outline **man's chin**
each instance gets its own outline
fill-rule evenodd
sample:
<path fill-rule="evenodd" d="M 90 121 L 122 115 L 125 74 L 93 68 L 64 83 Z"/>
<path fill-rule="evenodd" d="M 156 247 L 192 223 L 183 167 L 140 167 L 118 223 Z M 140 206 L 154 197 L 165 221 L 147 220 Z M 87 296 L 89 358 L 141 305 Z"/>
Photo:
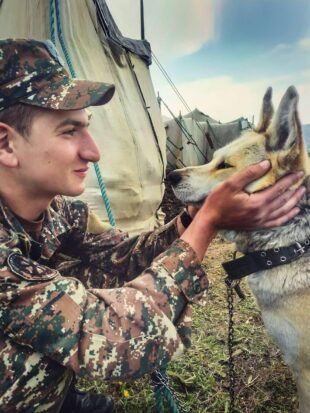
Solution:
<path fill-rule="evenodd" d="M 83 186 L 83 187 L 71 189 L 66 190 L 68 191 L 64 191 L 60 194 L 62 195 L 70 197 L 76 197 L 82 195 L 85 190 L 85 186 Z"/>

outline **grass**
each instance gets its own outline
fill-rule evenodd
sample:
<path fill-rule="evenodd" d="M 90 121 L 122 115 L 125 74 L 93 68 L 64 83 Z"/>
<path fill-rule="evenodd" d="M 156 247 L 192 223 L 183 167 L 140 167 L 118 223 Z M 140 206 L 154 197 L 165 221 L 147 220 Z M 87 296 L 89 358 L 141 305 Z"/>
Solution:
<path fill-rule="evenodd" d="M 217 238 L 210 246 L 204 265 L 208 271 L 210 282 L 210 286 L 207 303 L 203 306 L 194 306 L 194 316 L 192 346 L 181 358 L 170 364 L 167 371 L 170 379 L 170 384 L 184 407 L 188 412 L 199 413 L 215 413 L 228 412 L 227 345 L 227 327 L 228 323 L 226 293 L 226 288 L 223 281 L 224 275 L 220 263 L 232 258 L 232 246 Z M 265 332 L 258 309 L 245 283 L 241 286 L 247 297 L 245 302 L 235 298 L 235 343 L 234 353 L 237 378 L 236 383 L 236 413 L 293 413 L 297 411 L 296 389 L 290 371 L 283 363 L 280 352 Z M 116 401 L 116 413 L 156 413 L 152 387 L 148 378 L 144 378 L 134 382 L 120 383 L 80 382 L 80 386 L 85 390 L 91 389 L 101 393 L 112 395 Z"/>

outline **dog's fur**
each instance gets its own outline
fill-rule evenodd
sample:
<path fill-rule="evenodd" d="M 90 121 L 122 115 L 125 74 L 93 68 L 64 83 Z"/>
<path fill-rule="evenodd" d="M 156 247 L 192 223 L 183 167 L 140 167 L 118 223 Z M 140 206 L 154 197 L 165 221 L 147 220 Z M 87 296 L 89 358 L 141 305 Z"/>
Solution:
<path fill-rule="evenodd" d="M 293 171 L 304 170 L 305 176 L 303 183 L 307 188 L 306 194 L 300 204 L 301 212 L 292 220 L 284 226 L 267 230 L 237 232 L 233 231 L 224 231 L 224 236 L 230 240 L 235 242 L 238 250 L 243 253 L 285 246 L 310 239 L 310 164 L 303 138 L 297 110 L 298 95 L 296 90 L 292 85 L 286 92 L 281 101 L 277 111 L 274 115 L 271 100 L 272 89 L 268 89 L 264 97 L 261 119 L 255 130 L 246 133 L 231 143 L 215 152 L 212 161 L 206 165 L 181 169 L 173 172 L 174 191 L 177 197 L 187 204 L 200 204 L 212 189 L 236 172 L 242 170 L 247 166 L 268 159 L 272 168 L 261 178 L 245 187 L 250 193 L 262 190 L 273 184 L 281 177 Z M 265 325 L 283 352 L 286 362 L 293 369 L 298 386 L 300 413 L 310 413 L 310 252 L 294 262 L 250 275 L 248 281 L 261 309 Z M 301 180 L 295 187 L 303 184 Z"/>

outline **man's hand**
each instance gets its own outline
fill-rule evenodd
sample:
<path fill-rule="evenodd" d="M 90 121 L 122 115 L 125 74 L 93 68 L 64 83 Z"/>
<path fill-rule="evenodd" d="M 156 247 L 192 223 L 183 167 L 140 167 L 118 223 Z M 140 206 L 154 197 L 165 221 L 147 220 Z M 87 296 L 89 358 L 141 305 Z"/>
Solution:
<path fill-rule="evenodd" d="M 202 208 L 202 213 L 212 215 L 215 229 L 232 229 L 245 230 L 267 228 L 283 225 L 284 224 L 298 214 L 299 210 L 296 206 L 304 194 L 306 189 L 302 186 L 294 191 L 288 189 L 302 178 L 304 172 L 293 173 L 282 178 L 273 186 L 258 193 L 250 194 L 244 192 L 243 188 L 266 173 L 270 166 L 269 161 L 265 161 L 249 167 L 233 176 L 210 193 Z"/>
<path fill-rule="evenodd" d="M 251 182 L 263 176 L 270 167 L 269 161 L 264 161 L 258 164 L 250 166 L 243 171 L 234 175 L 212 191 L 190 225 L 182 235 L 181 238 L 188 242 L 195 250 L 199 258 L 202 259 L 209 244 L 219 229 L 228 229 L 245 230 L 274 227 L 284 224 L 298 214 L 299 209 L 296 205 L 305 193 L 305 188 L 301 187 L 294 191 L 288 189 L 302 178 L 303 174 L 302 172 L 291 174 L 284 177 L 271 187 L 258 193 L 250 194 L 246 193 L 243 189 Z"/>

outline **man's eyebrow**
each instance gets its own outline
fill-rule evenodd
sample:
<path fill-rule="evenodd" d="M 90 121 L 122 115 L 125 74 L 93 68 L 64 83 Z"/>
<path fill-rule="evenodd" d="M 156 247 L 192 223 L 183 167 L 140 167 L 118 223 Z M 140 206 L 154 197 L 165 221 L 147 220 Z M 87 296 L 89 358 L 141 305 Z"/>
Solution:
<path fill-rule="evenodd" d="M 88 127 L 89 125 L 89 121 L 88 122 L 84 122 L 69 118 L 68 118 L 64 120 L 56 126 L 56 130 L 57 130 L 65 126 L 69 126 L 80 127 Z M 89 119 L 90 121 L 91 116 L 88 116 L 88 121 Z"/>

